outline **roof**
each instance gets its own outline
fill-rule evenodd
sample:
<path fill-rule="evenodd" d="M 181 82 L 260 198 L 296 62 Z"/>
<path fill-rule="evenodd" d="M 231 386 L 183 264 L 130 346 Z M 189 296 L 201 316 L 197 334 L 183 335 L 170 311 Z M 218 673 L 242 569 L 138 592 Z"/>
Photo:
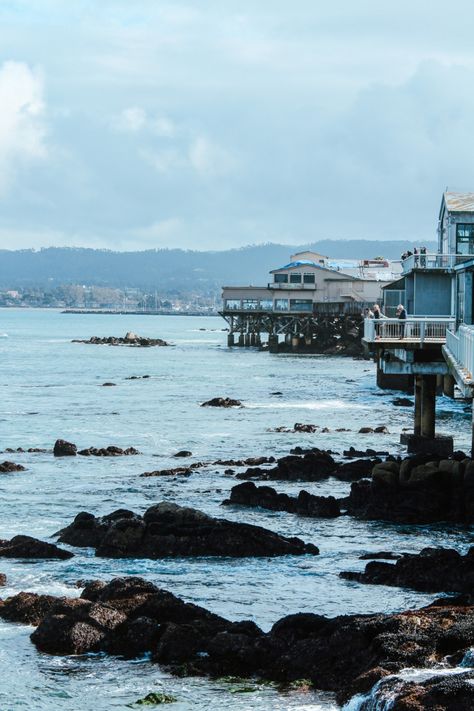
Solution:
<path fill-rule="evenodd" d="M 315 268 L 328 270 L 327 268 L 322 266 L 322 265 L 310 260 L 296 260 L 298 261 L 293 261 L 283 266 L 273 270 L 269 273 L 271 273 L 285 269 L 287 269 L 305 266 L 310 266 Z"/>
<path fill-rule="evenodd" d="M 474 212 L 474 192 L 444 192 L 444 200 L 448 211 L 453 212 Z"/>

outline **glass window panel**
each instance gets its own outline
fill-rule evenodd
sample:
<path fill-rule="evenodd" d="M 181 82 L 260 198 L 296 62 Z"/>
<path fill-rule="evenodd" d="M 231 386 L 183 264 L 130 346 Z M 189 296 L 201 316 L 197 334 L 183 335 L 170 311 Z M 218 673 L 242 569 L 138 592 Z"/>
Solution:
<path fill-rule="evenodd" d="M 303 275 L 303 282 L 306 284 L 314 284 L 315 282 L 315 274 L 313 273 L 307 273 Z"/>
<path fill-rule="evenodd" d="M 278 273 L 274 275 L 274 282 L 277 283 L 288 283 L 288 274 L 284 274 Z"/>
<path fill-rule="evenodd" d="M 290 311 L 297 311 L 312 312 L 313 308 L 313 303 L 311 299 L 307 300 L 299 299 L 291 299 L 290 302 Z"/>
<path fill-rule="evenodd" d="M 301 274 L 299 273 L 291 273 L 290 276 L 290 283 L 301 283 Z"/>
<path fill-rule="evenodd" d="M 286 311 L 288 310 L 288 306 L 289 304 L 288 299 L 276 299 L 274 303 L 274 310 L 277 311 Z"/>
<path fill-rule="evenodd" d="M 260 301 L 260 309 L 263 310 L 273 310 L 273 300 L 271 299 L 263 299 L 261 300 Z"/>
<path fill-rule="evenodd" d="M 231 299 L 227 299 L 225 303 L 225 305 L 226 309 L 231 310 L 237 310 L 241 308 L 241 301 L 239 300 Z"/>

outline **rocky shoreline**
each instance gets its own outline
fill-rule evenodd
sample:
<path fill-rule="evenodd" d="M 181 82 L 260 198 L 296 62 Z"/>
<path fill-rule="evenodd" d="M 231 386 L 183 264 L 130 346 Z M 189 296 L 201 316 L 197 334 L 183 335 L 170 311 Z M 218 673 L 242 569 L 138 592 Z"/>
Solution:
<path fill-rule="evenodd" d="M 379 681 L 410 667 L 438 670 L 443 665 L 447 674 L 461 661 L 474 643 L 474 607 L 445 598 L 428 607 L 394 614 L 350 615 L 330 618 L 315 614 L 293 614 L 278 620 L 266 634 L 252 621 L 233 622 L 196 605 L 189 603 L 141 578 L 115 578 L 109 583 L 94 581 L 86 585 L 79 598 L 65 598 L 22 592 L 0 602 L 0 615 L 3 619 L 36 626 L 30 638 L 38 650 L 55 655 L 102 653 L 117 655 L 130 659 L 149 654 L 152 662 L 165 666 L 171 673 L 183 676 L 202 675 L 217 678 L 226 676 L 251 677 L 280 682 L 292 682 L 303 679 L 316 689 L 334 692 L 341 704 L 357 694 L 368 693 Z M 416 689 L 400 680 L 396 693 L 403 699 L 416 691 L 420 705 L 406 708 L 431 709 L 425 702 L 447 691 L 438 678 Z M 474 673 L 467 671 L 461 679 L 463 703 L 474 703 L 474 684 L 464 684 Z M 435 708 L 455 709 L 448 693 L 448 705 Z M 390 679 L 392 695 L 394 682 Z"/>

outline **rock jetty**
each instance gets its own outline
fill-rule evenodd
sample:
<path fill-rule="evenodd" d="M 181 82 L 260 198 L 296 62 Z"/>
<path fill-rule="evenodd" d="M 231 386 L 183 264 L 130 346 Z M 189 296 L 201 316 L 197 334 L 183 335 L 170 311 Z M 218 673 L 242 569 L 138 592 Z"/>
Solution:
<path fill-rule="evenodd" d="M 99 581 L 92 582 L 85 587 L 79 599 L 59 598 L 29 593 L 20 593 L 0 603 L 0 616 L 7 620 L 34 623 L 37 627 L 30 637 L 38 649 L 51 654 L 62 655 L 102 652 L 133 658 L 149 653 L 153 661 L 180 675 L 249 676 L 285 683 L 306 679 L 315 689 L 336 692 L 340 703 L 355 695 L 369 692 L 378 681 L 409 667 L 434 669 L 443 663 L 447 671 L 458 663 L 474 643 L 474 608 L 445 599 L 432 606 L 394 614 L 348 615 L 329 618 L 310 613 L 289 615 L 276 622 L 267 634 L 251 621 L 232 622 L 201 607 L 186 602 L 140 578 L 117 578 L 106 584 Z M 435 700 L 444 692 L 433 682 L 416 691 L 418 697 Z M 436 708 L 436 706 L 398 706 L 398 709 Z"/>
<path fill-rule="evenodd" d="M 100 557 L 123 558 L 145 558 L 156 559 L 172 557 L 223 556 L 238 557 L 269 557 L 285 555 L 316 555 L 320 552 L 315 545 L 304 542 L 296 537 L 288 538 L 261 527 L 211 517 L 200 511 L 170 503 L 163 502 L 150 507 L 142 516 L 130 511 L 121 509 L 99 519 L 87 512 L 78 513 L 72 524 L 57 533 L 60 542 L 74 546 L 95 548 L 96 555 Z"/>
<path fill-rule="evenodd" d="M 441 459 L 431 455 L 420 455 L 400 460 L 390 458 L 375 465 L 369 480 L 364 480 L 353 483 L 346 504 L 348 513 L 358 518 L 393 521 L 404 523 L 422 524 L 445 521 L 447 522 L 474 523 L 474 461 L 466 457 L 462 452 L 457 452 L 449 459 Z"/>
<path fill-rule="evenodd" d="M 128 332 L 124 337 L 116 337 L 112 336 L 108 337 L 100 337 L 94 336 L 89 339 L 75 339 L 71 342 L 76 343 L 98 345 L 121 346 L 141 347 L 168 346 L 170 345 L 164 339 L 157 338 L 141 337 L 132 332 Z"/>
<path fill-rule="evenodd" d="M 252 482 L 246 482 L 232 488 L 230 498 L 224 501 L 222 505 L 241 505 L 249 507 L 259 507 L 275 511 L 285 511 L 302 516 L 328 518 L 335 518 L 341 514 L 339 503 L 334 497 L 315 496 L 303 490 L 296 497 L 277 492 L 274 488 L 267 486 L 258 487 Z"/>
<path fill-rule="evenodd" d="M 339 575 L 345 579 L 363 583 L 376 584 L 411 588 L 423 592 L 453 592 L 474 594 L 474 546 L 464 556 L 452 549 L 436 548 L 426 548 L 417 554 L 405 554 L 399 557 L 395 563 L 391 563 L 374 560 L 367 564 L 364 572 L 343 572 Z"/>

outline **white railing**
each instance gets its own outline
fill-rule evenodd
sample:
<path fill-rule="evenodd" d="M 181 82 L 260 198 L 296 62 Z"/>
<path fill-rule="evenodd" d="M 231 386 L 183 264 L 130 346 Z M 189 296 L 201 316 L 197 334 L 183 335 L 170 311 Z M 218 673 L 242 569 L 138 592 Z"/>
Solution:
<path fill-rule="evenodd" d="M 465 255 L 447 254 L 432 253 L 428 254 L 424 254 L 412 255 L 402 260 L 401 261 L 403 275 L 406 274 L 416 268 L 421 269 L 452 269 L 459 263 L 474 258 L 474 255 Z"/>
<path fill-rule="evenodd" d="M 405 320 L 394 318 L 384 318 L 380 319 L 366 318 L 364 322 L 364 339 L 366 342 L 391 341 L 403 340 L 422 344 L 428 342 L 445 343 L 448 329 L 454 327 L 455 322 L 454 318 L 444 317 L 410 317 Z"/>
<path fill-rule="evenodd" d="M 464 372 L 464 376 L 473 380 L 474 368 L 474 326 L 461 325 L 456 334 L 453 330 L 448 330 L 446 338 L 446 348 L 460 367 Z"/>

